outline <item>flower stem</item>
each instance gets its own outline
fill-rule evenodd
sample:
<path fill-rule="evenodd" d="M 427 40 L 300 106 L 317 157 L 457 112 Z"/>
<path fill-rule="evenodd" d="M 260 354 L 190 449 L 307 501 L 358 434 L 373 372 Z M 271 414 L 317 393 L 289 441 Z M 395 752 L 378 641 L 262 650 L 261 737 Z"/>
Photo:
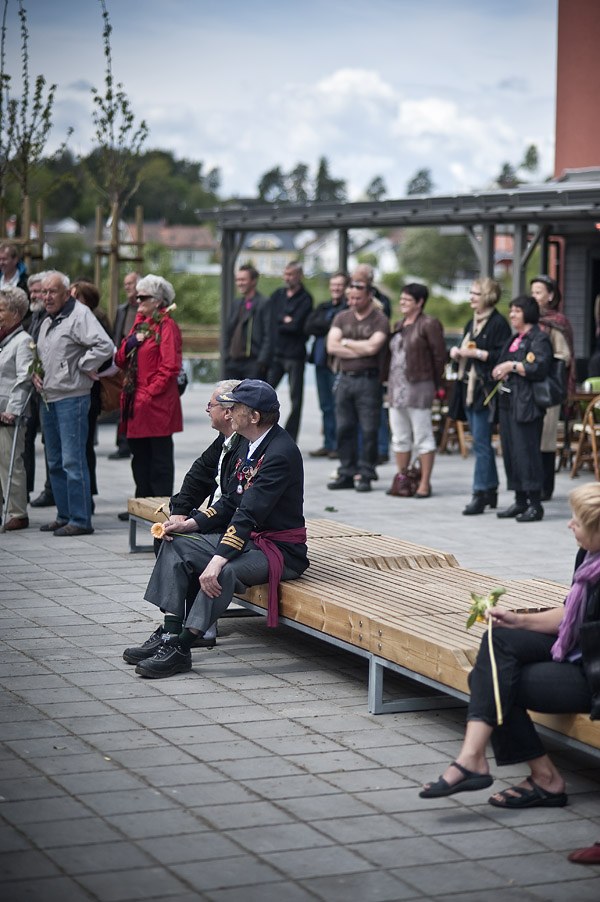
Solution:
<path fill-rule="evenodd" d="M 494 697 L 496 706 L 497 718 L 497 725 L 499 726 L 503 724 L 503 717 L 498 680 L 498 676 L 496 663 L 492 640 L 492 621 L 491 617 L 488 617 L 488 643 L 491 667 L 493 684 Z"/>
<path fill-rule="evenodd" d="M 498 391 L 502 383 L 502 380 L 499 380 L 496 384 L 494 388 L 484 400 L 483 402 L 484 406 L 487 406 L 491 400 Z"/>

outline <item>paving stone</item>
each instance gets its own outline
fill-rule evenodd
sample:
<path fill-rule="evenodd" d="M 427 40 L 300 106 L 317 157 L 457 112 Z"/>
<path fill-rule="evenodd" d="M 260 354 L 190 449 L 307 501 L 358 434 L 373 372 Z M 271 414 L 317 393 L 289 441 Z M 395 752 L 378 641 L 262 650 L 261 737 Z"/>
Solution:
<path fill-rule="evenodd" d="M 287 880 L 285 883 L 257 884 L 243 889 L 243 898 L 244 902 L 284 902 L 314 902 L 315 898 L 314 894 Z M 220 890 L 210 890 L 206 896 L 213 902 L 240 902 L 240 892 L 239 888 Z"/>
<path fill-rule="evenodd" d="M 213 766 L 198 762 L 187 764 L 180 764 L 172 766 L 167 765 L 151 767 L 136 768 L 137 774 L 147 780 L 150 785 L 157 787 L 184 786 L 208 782 L 217 782 L 226 781 L 227 777 Z"/>
<path fill-rule="evenodd" d="M 322 776 L 327 782 L 341 790 L 352 792 L 371 791 L 389 789 L 396 789 L 415 786 L 412 781 L 394 771 L 382 768 L 363 770 L 355 770 L 347 773 L 327 772 Z"/>
<path fill-rule="evenodd" d="M 351 817 L 375 813 L 373 807 L 365 805 L 357 799 L 347 794 L 339 793 L 332 796 L 318 796 L 282 799 L 279 804 L 297 817 L 310 822 L 334 817 Z"/>
<path fill-rule="evenodd" d="M 557 855 L 553 853 L 544 852 L 500 858 L 486 859 L 486 867 L 498 874 L 504 874 L 507 880 L 511 880 L 523 886 L 554 881 L 568 880 L 576 881 L 587 877 L 586 869 L 569 862 L 565 855 Z"/>
<path fill-rule="evenodd" d="M 182 892 L 188 888 L 173 875 L 158 867 L 151 868 L 137 868 L 133 870 L 80 875 L 78 880 L 102 902 L 123 902 L 131 900 L 152 898 L 165 899 L 177 891 Z"/>
<path fill-rule="evenodd" d="M 236 760 L 237 761 L 213 761 L 213 766 L 223 774 L 237 780 L 251 780 L 256 778 L 288 776 L 302 774 L 302 769 L 290 762 L 272 755 L 271 756 Z"/>
<path fill-rule="evenodd" d="M 421 836 L 413 836 L 390 840 L 383 840 L 354 843 L 349 846 L 353 851 L 365 858 L 373 864 L 387 869 L 391 869 L 401 864 L 414 866 L 428 863 L 436 866 L 441 862 L 455 861 L 463 857 L 461 853 L 449 848 L 433 838 Z"/>
<path fill-rule="evenodd" d="M 0 854 L 0 881 L 4 882 L 21 878 L 26 874 L 28 880 L 34 880 L 40 877 L 58 876 L 60 872 L 56 866 L 49 860 L 45 854 L 35 850 L 29 850 L 25 851 L 13 850 L 9 852 L 3 850 Z"/>
<path fill-rule="evenodd" d="M 103 820 L 92 816 L 88 818 L 29 823 L 20 825 L 20 829 L 38 846 L 43 849 L 65 846 L 75 846 L 114 841 L 121 839 L 118 831 L 114 829 Z"/>
<path fill-rule="evenodd" d="M 249 851 L 262 855 L 269 852 L 312 848 L 319 848 L 335 844 L 334 839 L 326 837 L 321 833 L 306 824 L 278 824 L 269 826 L 261 825 L 259 830 L 253 827 L 249 828 L 233 829 L 228 834 L 231 839 L 237 842 Z"/>
<path fill-rule="evenodd" d="M 168 796 L 155 789 L 143 786 L 133 789 L 79 794 L 79 800 L 97 814 L 104 816 L 133 812 L 141 813 L 167 809 L 176 803 L 170 803 Z"/>
<path fill-rule="evenodd" d="M 334 794 L 338 791 L 318 777 L 310 775 L 301 775 L 297 776 L 277 777 L 272 779 L 264 778 L 248 781 L 244 781 L 247 786 L 251 787 L 253 791 L 273 800 L 280 799 L 288 799 L 300 796 L 310 796 Z"/>
<path fill-rule="evenodd" d="M 61 869 L 72 875 L 110 871 L 128 870 L 134 868 L 148 868 L 155 864 L 152 858 L 131 842 L 118 841 L 105 843 L 58 847 L 49 849 L 47 854 Z"/>
<path fill-rule="evenodd" d="M 310 754 L 288 755 L 288 760 L 311 773 L 320 774 L 326 774 L 334 772 L 346 772 L 354 770 L 358 771 L 363 770 L 369 765 L 369 761 L 359 754 L 351 751 L 339 750 L 341 751 L 323 752 Z"/>
<path fill-rule="evenodd" d="M 107 822 L 132 839 L 137 839 L 153 837 L 174 836 L 181 834 L 197 832 L 199 827 L 203 825 L 202 819 L 194 816 L 194 814 L 177 807 L 171 807 L 163 810 L 140 814 L 138 813 L 111 815 L 104 817 Z"/>
<path fill-rule="evenodd" d="M 3 883 L 1 888 L 4 898 L 13 902 L 68 902 L 87 902 L 98 897 L 93 897 L 73 880 L 68 877 L 60 876 L 37 879 L 34 881 L 24 880 Z"/>
<path fill-rule="evenodd" d="M 415 898 L 415 890 L 396 877 L 381 871 L 370 871 L 362 873 L 355 873 L 312 878 L 302 881 L 302 885 L 329 902 L 348 902 L 358 900 L 366 902 L 397 902 Z"/>
<path fill-rule="evenodd" d="M 523 855 L 545 851 L 544 847 L 539 843 L 512 830 L 495 829 L 478 832 L 462 833 L 456 836 L 446 834 L 439 837 L 439 841 L 446 846 L 460 853 L 468 847 L 470 856 L 474 859 L 481 860 L 510 855 Z"/>
<path fill-rule="evenodd" d="M 360 816 L 351 816 L 339 818 L 323 819 L 315 823 L 319 831 L 332 837 L 337 843 L 346 844 L 379 840 L 392 840 L 415 835 L 411 829 L 390 816 L 379 814 Z"/>
<path fill-rule="evenodd" d="M 82 804 L 65 795 L 50 798 L 11 802 L 9 801 L 2 803 L 2 813 L 6 820 L 15 825 L 20 826 L 33 822 L 54 821 L 84 817 L 92 814 Z"/>
<path fill-rule="evenodd" d="M 220 834 L 207 828 L 194 833 L 190 833 L 174 837 L 164 836 L 157 839 L 140 839 L 137 844 L 144 849 L 158 861 L 167 865 L 177 865 L 183 863 L 191 863 L 208 859 L 229 858 L 233 856 L 244 854 L 244 849 L 233 841 L 230 834 Z"/>
<path fill-rule="evenodd" d="M 528 892 L 532 894 L 533 898 L 549 902 L 573 902 L 573 898 L 580 902 L 597 902 L 599 895 L 598 889 L 599 885 L 599 877 L 588 877 L 584 876 L 575 883 L 570 880 L 558 883 L 552 882 L 528 887 Z"/>
<path fill-rule="evenodd" d="M 212 805 L 202 812 L 202 816 L 205 821 L 220 830 L 226 830 L 248 826 L 261 828 L 267 825 L 288 823 L 292 821 L 291 815 L 280 806 L 271 803 L 267 801 L 254 801 L 245 803 Z"/>
<path fill-rule="evenodd" d="M 64 795 L 60 787 L 43 777 L 33 777 L 16 780 L 14 779 L 0 781 L 0 801 L 21 801 L 29 799 L 34 799 L 49 798 Z"/>
<path fill-rule="evenodd" d="M 345 848 L 338 846 L 327 846 L 323 848 L 298 849 L 284 852 L 263 853 L 262 857 L 268 862 L 293 878 L 299 879 L 336 874 L 350 874 L 356 872 L 371 870 L 373 866 L 362 857 Z"/>
<path fill-rule="evenodd" d="M 390 871 L 391 874 L 417 890 L 426 898 L 449 892 L 462 893 L 469 891 L 476 891 L 480 893 L 480 898 L 487 898 L 488 891 L 495 888 L 504 888 L 508 882 L 507 878 L 493 873 L 474 861 L 438 862 L 434 868 L 428 865 L 416 866 L 404 866 Z"/>
<path fill-rule="evenodd" d="M 264 862 L 249 856 L 240 856 L 178 865 L 177 870 L 178 874 L 196 888 L 203 891 L 220 888 L 235 887 L 244 887 L 244 899 L 247 888 L 254 884 L 281 881 L 281 874 Z"/>

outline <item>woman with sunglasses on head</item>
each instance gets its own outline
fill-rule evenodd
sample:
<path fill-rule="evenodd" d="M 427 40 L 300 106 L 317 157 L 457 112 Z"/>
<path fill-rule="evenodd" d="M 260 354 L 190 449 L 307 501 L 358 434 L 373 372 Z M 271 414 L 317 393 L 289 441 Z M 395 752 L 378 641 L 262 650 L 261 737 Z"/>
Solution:
<path fill-rule="evenodd" d="M 180 330 L 169 315 L 170 305 L 175 296 L 172 284 L 158 275 L 148 274 L 137 283 L 137 297 L 138 311 L 131 331 L 123 340 L 114 361 L 125 373 L 121 404 L 128 442 L 132 453 L 132 469 L 136 487 L 136 497 L 169 496 L 173 494 L 174 467 L 172 434 L 183 430 L 181 406 L 177 382 L 182 360 L 181 350 L 182 342 Z"/>
<path fill-rule="evenodd" d="M 530 290 L 539 307 L 540 315 L 539 326 L 548 336 L 552 345 L 554 357 L 564 360 L 567 374 L 567 393 L 572 394 L 575 389 L 575 380 L 573 330 L 566 316 L 558 310 L 561 300 L 560 292 L 556 282 L 547 275 L 540 275 L 531 280 Z M 557 435 L 561 405 L 559 404 L 547 409 L 544 419 L 541 443 L 543 467 L 543 477 L 542 500 L 550 500 L 554 490 Z"/>

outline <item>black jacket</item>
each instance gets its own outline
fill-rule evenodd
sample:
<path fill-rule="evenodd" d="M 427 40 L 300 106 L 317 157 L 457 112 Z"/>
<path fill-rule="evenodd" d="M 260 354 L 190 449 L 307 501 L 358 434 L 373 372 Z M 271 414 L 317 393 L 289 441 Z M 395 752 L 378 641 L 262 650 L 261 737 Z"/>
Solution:
<path fill-rule="evenodd" d="M 515 336 L 510 336 L 500 354 L 499 362 L 511 360 L 523 363 L 526 375 L 511 374 L 505 384 L 510 389 L 510 393 L 499 392 L 499 406 L 504 409 L 510 407 L 517 423 L 527 423 L 544 416 L 546 411 L 535 403 L 533 392 L 533 382 L 544 379 L 548 375 L 552 363 L 553 351 L 549 338 L 536 324 L 525 335 L 516 351 L 512 352 L 508 350 Z"/>
<path fill-rule="evenodd" d="M 251 473 L 244 475 L 243 471 L 246 467 L 247 439 L 241 443 L 235 467 L 235 475 L 228 487 L 228 492 L 205 511 L 198 511 L 193 514 L 201 533 L 221 533 L 222 537 L 215 553 L 232 560 L 242 552 L 253 531 L 278 531 L 304 527 L 303 504 L 304 479 L 302 455 L 292 438 L 278 425 L 274 425 L 257 448 L 251 462 Z M 285 565 L 300 575 L 309 565 L 306 545 L 275 541 L 283 555 Z M 236 492 L 240 486 L 243 492 Z"/>
<path fill-rule="evenodd" d="M 582 653 L 582 661 L 584 672 L 588 682 L 592 696 L 592 702 L 590 718 L 596 720 L 600 719 L 600 582 L 588 585 L 586 608 L 580 630 L 579 636 Z M 579 567 L 585 558 L 585 550 L 580 548 L 576 556 L 575 569 Z"/>
<path fill-rule="evenodd" d="M 199 507 L 206 499 L 212 500 L 213 495 L 217 486 L 216 479 L 218 465 L 225 438 L 220 432 L 214 441 L 192 465 L 184 479 L 180 491 L 171 498 L 171 513 L 178 515 L 189 515 L 192 510 Z M 225 493 L 232 477 L 240 446 L 245 440 L 240 436 L 236 434 L 229 451 L 225 454 L 221 468 L 220 479 L 221 491 Z"/>
<path fill-rule="evenodd" d="M 492 371 L 495 365 L 503 359 L 500 355 L 507 341 L 511 336 L 511 329 L 506 319 L 495 308 L 480 333 L 473 339 L 478 349 L 485 350 L 490 354 L 485 362 L 472 358 L 468 359 L 465 371 L 465 378 L 469 373 L 471 368 L 474 367 L 477 375 L 472 409 L 478 412 L 484 409 L 484 400 L 494 388 L 495 382 L 492 376 Z M 463 336 L 470 334 L 473 326 L 472 318 L 464 329 Z M 455 419 L 466 419 L 466 415 Z"/>
<path fill-rule="evenodd" d="M 348 309 L 347 300 L 343 298 L 337 305 L 331 300 L 327 301 L 320 304 L 309 312 L 304 325 L 304 332 L 307 337 L 314 336 L 315 340 L 310 351 L 309 361 L 323 367 L 327 366 L 326 337 L 336 314 Z"/>
<path fill-rule="evenodd" d="M 270 299 L 273 341 L 272 350 L 274 356 L 283 358 L 300 359 L 304 360 L 306 355 L 304 325 L 313 305 L 313 298 L 301 284 L 293 296 L 288 297 L 286 287 L 279 288 L 272 294 Z M 282 322 L 286 316 L 291 317 L 291 322 L 287 323 Z"/>
<path fill-rule="evenodd" d="M 252 308 L 244 313 L 243 320 L 242 333 L 247 353 L 244 359 L 256 359 L 259 364 L 266 369 L 271 360 L 271 306 L 269 301 L 257 291 L 252 300 Z M 229 348 L 237 324 L 240 308 L 245 303 L 243 297 L 234 299 L 226 333 L 226 354 L 229 359 Z"/>

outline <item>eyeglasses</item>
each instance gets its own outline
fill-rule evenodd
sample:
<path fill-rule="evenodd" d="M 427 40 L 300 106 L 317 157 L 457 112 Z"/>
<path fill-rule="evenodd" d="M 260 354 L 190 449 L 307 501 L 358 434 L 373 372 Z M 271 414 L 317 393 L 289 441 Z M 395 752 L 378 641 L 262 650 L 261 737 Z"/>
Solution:
<path fill-rule="evenodd" d="M 351 282 L 349 287 L 351 288 L 364 290 L 368 286 L 364 283 L 355 282 Z"/>
<path fill-rule="evenodd" d="M 136 294 L 136 299 L 140 301 L 151 300 L 157 300 L 152 296 L 148 295 Z"/>
<path fill-rule="evenodd" d="M 57 288 L 55 289 L 42 289 L 41 294 L 44 295 L 48 295 L 55 296 L 60 294 L 62 290 L 62 289 Z"/>
<path fill-rule="evenodd" d="M 212 402 L 212 401 L 207 403 L 206 412 L 211 412 L 209 411 L 213 408 L 218 407 L 221 405 L 217 402 Z"/>

